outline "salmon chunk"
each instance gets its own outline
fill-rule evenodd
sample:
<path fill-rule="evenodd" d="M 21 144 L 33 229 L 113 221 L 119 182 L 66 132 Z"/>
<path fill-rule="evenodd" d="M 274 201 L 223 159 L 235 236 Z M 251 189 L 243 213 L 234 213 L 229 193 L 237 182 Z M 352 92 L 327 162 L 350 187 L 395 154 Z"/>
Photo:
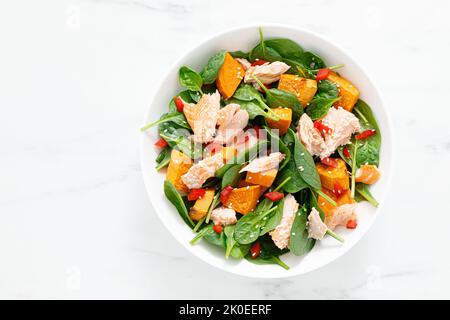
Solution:
<path fill-rule="evenodd" d="M 184 184 L 190 189 L 201 188 L 204 182 L 209 178 L 214 176 L 216 171 L 224 165 L 222 153 L 218 152 L 212 156 L 206 158 L 193 165 L 181 178 Z"/>

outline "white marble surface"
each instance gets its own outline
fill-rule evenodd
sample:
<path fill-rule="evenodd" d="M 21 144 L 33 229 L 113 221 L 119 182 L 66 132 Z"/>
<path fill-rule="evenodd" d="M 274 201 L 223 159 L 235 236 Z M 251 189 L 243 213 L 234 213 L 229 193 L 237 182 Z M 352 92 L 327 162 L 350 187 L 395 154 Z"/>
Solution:
<path fill-rule="evenodd" d="M 450 14 L 449 1 L 315 1 L 285 1 L 79 0 L 7 0 L 0 3 L 0 195 L 0 298 L 277 298 L 357 298 L 450 298 L 449 249 L 450 242 L 449 177 L 450 147 L 449 106 L 447 99 Z M 390 194 L 381 215 L 366 237 L 345 256 L 316 272 L 284 280 L 262 281 L 234 276 L 217 270 L 194 258 L 171 237 L 153 212 L 144 188 L 138 157 L 138 129 L 153 93 L 153 86 L 169 64 L 193 44 L 229 27 L 261 22 L 281 22 L 301 26 L 325 35 L 349 51 L 368 70 L 379 85 L 393 117 L 396 142 L 396 169 Z"/>

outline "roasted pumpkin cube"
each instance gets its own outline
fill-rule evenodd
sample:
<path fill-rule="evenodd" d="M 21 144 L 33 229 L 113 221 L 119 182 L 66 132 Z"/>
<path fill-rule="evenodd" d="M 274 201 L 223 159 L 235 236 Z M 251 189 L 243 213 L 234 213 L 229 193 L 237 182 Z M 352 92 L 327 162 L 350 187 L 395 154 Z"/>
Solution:
<path fill-rule="evenodd" d="M 322 188 L 322 191 L 335 201 L 336 201 L 338 206 L 346 204 L 351 204 L 355 202 L 353 198 L 351 198 L 351 195 L 350 190 L 346 190 L 339 198 L 331 191 L 324 188 Z M 330 221 L 333 216 L 333 212 L 336 207 L 326 200 L 326 199 L 319 195 L 318 198 L 318 203 L 320 208 L 321 208 L 325 215 L 325 222 L 326 222 Z"/>
<path fill-rule="evenodd" d="M 219 91 L 222 96 L 226 99 L 232 97 L 235 91 L 244 77 L 245 71 L 240 63 L 236 60 L 227 52 L 225 56 L 224 62 L 219 71 L 218 76 L 216 80 L 216 84 Z"/>
<path fill-rule="evenodd" d="M 334 104 L 335 108 L 340 106 L 346 110 L 351 112 L 355 104 L 358 100 L 359 96 L 359 90 L 349 81 L 333 72 L 330 73 L 327 79 L 335 84 L 338 88 L 339 92 L 339 96 L 342 98 Z"/>
<path fill-rule="evenodd" d="M 366 184 L 373 184 L 378 181 L 381 176 L 381 172 L 380 171 L 376 165 L 369 165 L 363 164 L 357 170 L 355 176 L 355 180 L 356 182 L 360 182 Z"/>
<path fill-rule="evenodd" d="M 273 183 L 276 177 L 277 173 L 277 169 L 272 169 L 265 171 L 256 173 L 248 172 L 247 172 L 245 181 L 250 184 L 258 185 L 266 187 L 270 187 Z"/>
<path fill-rule="evenodd" d="M 225 163 L 233 159 L 237 154 L 237 150 L 235 147 L 231 146 L 224 146 L 222 149 L 222 151 L 223 159 Z"/>
<path fill-rule="evenodd" d="M 178 191 L 183 192 L 188 192 L 189 188 L 185 185 L 181 179 L 182 175 L 186 174 L 192 165 L 192 160 L 188 156 L 181 152 L 174 149 L 171 153 L 171 158 L 167 170 L 166 179 L 170 181 Z"/>
<path fill-rule="evenodd" d="M 333 190 L 336 182 L 345 190 L 349 190 L 349 173 L 348 173 L 345 161 L 341 159 L 335 159 L 337 163 L 337 167 L 335 168 L 319 163 L 316 164 L 316 168 L 319 174 L 321 182 L 323 187 L 329 190 Z"/>
<path fill-rule="evenodd" d="M 297 96 L 300 103 L 303 107 L 307 106 L 317 92 L 317 80 L 303 78 L 296 75 L 288 74 L 283 74 L 280 78 L 278 86 L 278 89 L 287 91 L 292 93 Z"/>
<path fill-rule="evenodd" d="M 190 208 L 189 214 L 192 220 L 197 221 L 198 221 L 204 217 L 207 213 L 210 206 L 214 198 L 215 193 L 214 189 L 208 189 L 205 191 L 205 195 L 196 200 L 195 204 Z"/>
<path fill-rule="evenodd" d="M 249 186 L 238 188 L 233 189 L 229 197 L 225 203 L 224 202 L 225 207 L 231 208 L 235 210 L 235 211 L 244 215 L 254 210 L 258 202 L 258 200 L 261 194 L 261 187 L 257 185 L 253 186 Z"/>
<path fill-rule="evenodd" d="M 277 129 L 279 130 L 279 134 L 280 136 L 285 134 L 290 126 L 292 119 L 292 109 L 284 107 L 279 107 L 277 108 L 273 108 L 272 111 L 279 117 L 278 121 L 268 118 L 266 118 L 267 124 L 268 124 L 270 128 Z"/>

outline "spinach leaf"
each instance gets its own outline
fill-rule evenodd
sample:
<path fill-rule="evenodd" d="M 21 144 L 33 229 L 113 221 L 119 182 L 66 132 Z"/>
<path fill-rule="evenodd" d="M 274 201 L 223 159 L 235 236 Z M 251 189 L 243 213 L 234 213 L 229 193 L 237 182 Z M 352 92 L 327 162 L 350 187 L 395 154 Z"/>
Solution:
<path fill-rule="evenodd" d="M 219 234 L 213 229 L 213 225 L 211 222 L 211 224 L 207 226 L 207 232 L 204 234 L 203 239 L 212 244 L 223 248 L 226 248 L 226 238 L 223 232 Z"/>
<path fill-rule="evenodd" d="M 313 121 L 314 120 L 320 119 L 326 115 L 332 106 L 335 102 L 341 99 L 341 97 L 334 98 L 318 97 L 314 97 L 311 102 L 309 106 L 307 107 L 306 112 L 310 117 Z"/>
<path fill-rule="evenodd" d="M 266 234 L 258 239 L 261 249 L 259 257 L 254 260 L 249 253 L 245 258 L 250 262 L 256 264 L 277 264 L 284 268 L 284 269 L 288 270 L 290 268 L 284 262 L 279 259 L 279 255 L 280 256 L 288 251 L 288 249 L 279 249 L 274 243 L 270 237 Z"/>
<path fill-rule="evenodd" d="M 194 91 L 190 91 L 186 90 L 188 91 L 191 98 L 195 103 L 198 103 L 202 96 L 203 95 L 199 92 Z"/>
<path fill-rule="evenodd" d="M 247 111 L 251 120 L 257 117 L 258 116 L 266 117 L 268 114 L 261 107 L 258 103 L 257 101 L 244 101 L 232 98 L 227 101 L 230 103 L 235 103 L 239 105 L 240 105 L 241 109 Z"/>
<path fill-rule="evenodd" d="M 271 231 L 277 227 L 280 223 L 283 215 L 284 201 L 284 199 L 283 199 L 279 201 L 277 206 L 277 210 L 275 210 L 274 214 L 269 217 L 264 225 L 261 229 L 260 234 L 261 236 Z"/>
<path fill-rule="evenodd" d="M 274 49 L 270 47 L 264 47 L 263 45 L 259 44 L 253 48 L 249 54 L 249 59 L 250 61 L 254 61 L 257 59 L 264 60 L 272 62 L 277 61 L 281 61 L 283 60 L 281 55 Z"/>
<path fill-rule="evenodd" d="M 326 68 L 326 65 L 322 59 L 322 58 L 315 54 L 311 52 L 304 52 L 302 56 L 302 59 L 303 65 L 307 68 L 311 70 L 323 68 Z"/>
<path fill-rule="evenodd" d="M 187 130 L 174 125 L 170 122 L 166 122 L 159 125 L 160 136 L 166 140 L 171 148 L 175 149 L 176 148 L 188 156 L 192 159 L 197 159 L 201 157 L 203 153 L 203 149 L 201 143 L 195 143 L 190 137 L 190 131 Z"/>
<path fill-rule="evenodd" d="M 291 158 L 291 153 L 289 149 L 280 138 L 280 137 L 272 132 L 269 128 L 265 126 L 264 128 L 267 132 L 271 139 L 270 140 L 272 152 L 275 150 L 272 147 L 273 144 L 276 144 L 279 151 L 285 155 L 284 159 L 280 165 L 279 170 L 280 171 L 287 165 Z"/>
<path fill-rule="evenodd" d="M 236 187 L 240 179 L 241 175 L 239 172 L 241 168 L 241 164 L 236 164 L 229 168 L 225 173 L 222 179 L 222 189 L 229 185 L 233 187 Z"/>
<path fill-rule="evenodd" d="M 325 214 L 324 212 L 319 205 L 318 201 L 318 197 L 312 189 L 311 191 L 310 202 L 308 210 L 309 209 L 315 208 L 318 211 L 320 216 L 323 222 L 325 219 Z"/>
<path fill-rule="evenodd" d="M 281 61 L 282 59 L 281 55 L 275 49 L 266 46 L 265 41 L 263 35 L 262 28 L 259 28 L 260 42 L 259 44 L 252 49 L 249 55 L 249 57 L 250 61 L 254 61 L 257 59 L 262 59 L 268 61 Z"/>
<path fill-rule="evenodd" d="M 320 178 L 316 169 L 314 161 L 311 155 L 308 151 L 299 140 L 296 135 L 292 130 L 293 129 L 288 129 L 288 132 L 294 140 L 294 147 L 293 158 L 296 166 L 303 180 L 307 184 L 315 190 L 321 190 L 321 183 Z"/>
<path fill-rule="evenodd" d="M 193 91 L 198 91 L 202 94 L 202 90 L 201 88 L 203 84 L 203 80 L 200 74 L 186 66 L 182 66 L 179 71 L 179 80 L 180 84 L 188 89 L 188 90 Z"/>
<path fill-rule="evenodd" d="M 336 98 L 338 97 L 339 93 L 339 91 L 336 85 L 332 82 L 328 80 L 322 80 L 317 82 L 317 91 L 314 97 L 329 98 L 329 99 Z"/>
<path fill-rule="evenodd" d="M 192 228 L 195 226 L 188 213 L 188 211 L 183 200 L 181 196 L 170 181 L 169 180 L 165 180 L 164 185 L 164 191 L 165 195 L 170 202 L 174 205 L 182 219 L 184 220 L 186 224 Z"/>
<path fill-rule="evenodd" d="M 282 107 L 286 107 L 292 109 L 293 113 L 293 117 L 292 122 L 295 123 L 300 117 L 303 112 L 303 108 L 295 95 L 289 92 L 275 88 L 269 89 L 258 79 L 254 77 L 258 84 L 264 91 L 266 94 L 266 100 L 269 107 L 273 108 Z"/>
<path fill-rule="evenodd" d="M 269 47 L 273 49 L 279 53 L 282 57 L 301 57 L 304 51 L 302 47 L 298 44 L 290 39 L 284 38 L 277 38 L 273 39 L 265 40 L 265 43 L 266 47 Z"/>
<path fill-rule="evenodd" d="M 177 112 L 169 113 L 165 113 L 161 115 L 160 119 L 141 128 L 141 131 L 144 131 L 154 126 L 159 125 L 166 122 L 171 122 L 179 126 L 187 129 L 191 129 L 183 113 L 176 111 Z"/>
<path fill-rule="evenodd" d="M 175 103 L 175 98 L 178 97 L 179 97 L 188 103 L 195 103 L 196 101 L 192 99 L 191 92 L 192 94 L 192 92 L 188 90 L 185 90 L 180 92 L 171 99 L 169 103 L 169 113 L 171 114 L 177 112 L 178 112 L 178 110 Z"/>
<path fill-rule="evenodd" d="M 263 116 L 275 120 L 279 120 L 278 116 L 274 113 L 264 101 L 261 93 L 251 85 L 246 84 L 239 86 L 232 98 L 242 101 L 247 102 L 247 103 L 242 104 L 243 109 L 248 107 L 252 109 L 252 114 L 255 118 L 258 114 Z M 258 111 L 254 110 L 257 106 L 260 110 Z"/>
<path fill-rule="evenodd" d="M 302 207 L 297 212 L 293 223 L 291 229 L 289 248 L 294 255 L 300 256 L 305 254 L 311 251 L 315 244 L 315 240 L 308 237 L 307 222 L 308 213 L 306 208 Z"/>
<path fill-rule="evenodd" d="M 228 169 L 232 167 L 235 164 L 242 164 L 248 161 L 250 161 L 257 157 L 261 151 L 265 151 L 268 143 L 267 141 L 263 140 L 264 141 L 259 141 L 256 145 L 252 147 L 247 149 L 245 152 L 241 152 L 235 157 L 215 172 L 215 176 L 218 178 L 222 178 Z"/>
<path fill-rule="evenodd" d="M 234 58 L 238 58 L 249 59 L 249 53 L 246 53 L 242 51 L 235 51 L 233 52 L 229 52 L 232 57 Z"/>
<path fill-rule="evenodd" d="M 373 205 L 374 207 L 378 207 L 379 203 L 377 201 L 373 196 L 370 191 L 368 186 L 362 183 L 356 183 L 356 189 L 355 200 L 358 202 L 367 201 Z"/>
<path fill-rule="evenodd" d="M 214 83 L 218 75 L 220 69 L 223 64 L 225 57 L 226 51 L 220 51 L 211 57 L 206 64 L 200 74 L 203 80 L 204 85 L 205 84 L 210 84 Z"/>
<path fill-rule="evenodd" d="M 362 131 L 369 129 L 375 129 L 377 133 L 374 135 L 363 140 L 355 141 L 359 144 L 358 151 L 356 155 L 356 163 L 357 169 L 361 165 L 366 163 L 375 165 L 379 165 L 379 156 L 381 145 L 381 133 L 377 122 L 370 107 L 363 100 L 358 100 L 354 107 L 353 112 L 358 118 L 362 127 Z"/>
<path fill-rule="evenodd" d="M 264 199 L 253 212 L 248 213 L 238 220 L 235 231 L 234 237 L 237 242 L 241 244 L 249 244 L 255 241 L 260 236 L 261 228 L 264 227 L 265 223 L 270 216 L 278 207 L 273 207 L 269 209 L 265 209 L 269 206 L 272 206 L 272 202 L 268 199 Z M 261 206 L 263 208 L 257 208 Z"/>
<path fill-rule="evenodd" d="M 279 184 L 284 181 L 289 177 L 292 177 L 282 186 L 281 190 L 290 193 L 296 193 L 304 189 L 309 187 L 303 180 L 300 175 L 299 169 L 298 171 L 293 160 L 290 160 L 286 165 L 278 174 L 276 180 L 276 184 Z"/>
<path fill-rule="evenodd" d="M 250 248 L 250 245 L 244 245 L 237 243 L 235 239 L 234 238 L 235 225 L 229 225 L 224 228 L 224 233 L 226 237 L 226 253 L 225 257 L 227 258 L 230 256 L 236 259 L 242 259 L 248 252 Z"/>
<path fill-rule="evenodd" d="M 159 154 L 156 158 L 155 161 L 157 163 L 156 168 L 157 171 L 165 167 L 169 164 L 171 157 L 171 153 L 172 149 L 169 147 L 165 147 Z"/>
<path fill-rule="evenodd" d="M 287 270 L 289 270 L 289 266 L 284 263 L 278 256 L 271 256 L 264 259 L 264 258 L 259 257 L 255 259 L 254 259 L 248 254 L 245 258 L 246 258 L 246 260 L 254 264 L 260 265 L 271 264 L 276 264 L 282 267 Z"/>

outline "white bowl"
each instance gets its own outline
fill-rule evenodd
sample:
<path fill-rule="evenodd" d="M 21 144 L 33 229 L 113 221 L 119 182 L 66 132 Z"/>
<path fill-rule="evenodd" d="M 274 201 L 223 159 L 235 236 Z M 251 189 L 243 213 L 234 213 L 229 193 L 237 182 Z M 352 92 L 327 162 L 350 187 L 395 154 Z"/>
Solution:
<path fill-rule="evenodd" d="M 375 85 L 364 70 L 341 48 L 320 36 L 308 31 L 292 26 L 265 24 L 263 30 L 266 39 L 277 37 L 289 38 L 297 42 L 306 50 L 314 52 L 321 56 L 328 65 L 346 64 L 339 72 L 355 84 L 361 92 L 361 98 L 370 105 L 378 121 L 382 135 L 380 167 L 383 177 L 370 189 L 380 205 L 377 209 L 365 202 L 359 204 L 358 209 L 359 220 L 357 229 L 351 230 L 341 227 L 336 230 L 346 239 L 345 244 L 341 245 L 335 240 L 329 237 L 317 242 L 313 250 L 304 257 L 298 257 L 288 253 L 280 258 L 291 267 L 286 270 L 277 265 L 255 265 L 245 260 L 238 261 L 231 259 L 225 260 L 223 251 L 202 241 L 193 246 L 188 243 L 196 235 L 184 223 L 173 206 L 164 196 L 163 187 L 165 172 L 156 172 L 154 168 L 158 150 L 153 146 L 158 137 L 157 127 L 141 135 L 141 164 L 146 188 L 155 211 L 169 231 L 186 249 L 202 260 L 222 270 L 245 276 L 259 278 L 280 278 L 303 274 L 321 267 L 340 257 L 359 241 L 372 225 L 378 214 L 387 191 L 392 169 L 392 145 L 390 120 L 379 93 Z M 166 111 L 171 98 L 182 89 L 178 81 L 178 69 L 183 65 L 188 65 L 199 72 L 210 56 L 222 49 L 233 51 L 239 50 L 248 51 L 259 42 L 258 25 L 235 28 L 217 35 L 194 47 L 171 66 L 167 74 L 162 77 L 144 121 L 144 125 L 158 119 L 161 114 Z"/>

